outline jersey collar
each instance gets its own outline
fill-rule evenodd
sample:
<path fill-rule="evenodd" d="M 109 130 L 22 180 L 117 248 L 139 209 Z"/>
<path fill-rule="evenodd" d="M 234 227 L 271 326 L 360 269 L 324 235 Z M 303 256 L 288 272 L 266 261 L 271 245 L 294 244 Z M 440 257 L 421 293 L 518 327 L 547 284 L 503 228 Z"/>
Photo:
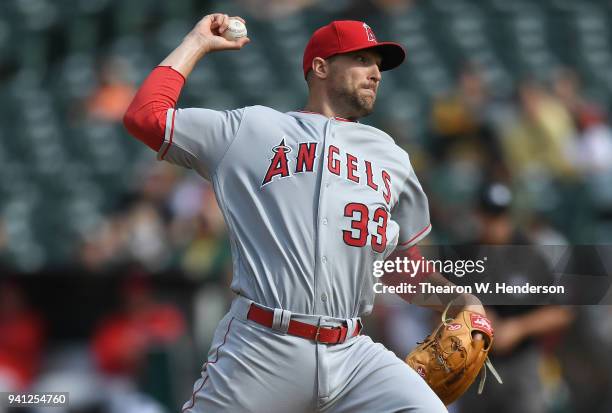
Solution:
<path fill-rule="evenodd" d="M 336 116 L 332 119 L 339 121 L 355 123 L 359 123 L 358 121 L 354 121 L 346 118 Z M 322 116 L 326 116 L 318 112 L 315 112 L 303 110 L 298 110 L 295 112 L 301 113 L 314 114 Z"/>

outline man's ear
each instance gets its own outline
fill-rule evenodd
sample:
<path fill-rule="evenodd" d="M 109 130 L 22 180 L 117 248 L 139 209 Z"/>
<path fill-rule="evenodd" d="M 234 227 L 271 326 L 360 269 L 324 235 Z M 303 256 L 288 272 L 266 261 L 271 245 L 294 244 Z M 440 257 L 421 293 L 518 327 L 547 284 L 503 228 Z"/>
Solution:
<path fill-rule="evenodd" d="M 315 57 L 312 62 L 312 68 L 311 66 L 313 76 L 322 79 L 328 78 L 329 74 L 330 66 L 329 62 L 324 59 L 319 57 Z"/>

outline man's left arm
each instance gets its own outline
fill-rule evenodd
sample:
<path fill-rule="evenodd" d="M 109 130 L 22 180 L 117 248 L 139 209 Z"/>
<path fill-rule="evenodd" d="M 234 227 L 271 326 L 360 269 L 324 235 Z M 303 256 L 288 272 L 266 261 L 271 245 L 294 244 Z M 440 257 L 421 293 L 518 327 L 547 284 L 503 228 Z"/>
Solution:
<path fill-rule="evenodd" d="M 419 283 L 426 282 L 435 287 L 451 287 L 456 285 L 439 273 L 422 270 L 415 274 L 398 271 L 387 273 L 381 277 L 383 283 L 390 286 L 396 286 L 408 284 L 416 286 L 416 293 L 412 294 L 408 293 L 397 293 L 401 298 L 410 303 L 433 309 L 439 312 L 443 312 L 447 305 L 452 302 L 447 313 L 451 316 L 461 311 L 469 311 L 487 315 L 480 300 L 475 296 L 471 294 L 424 294 L 419 287 Z M 387 260 L 394 261 L 398 258 L 402 259 L 406 258 L 411 261 L 422 261 L 424 259 L 417 245 L 415 245 L 406 250 L 397 249 Z"/>
<path fill-rule="evenodd" d="M 428 199 L 411 164 L 409 155 L 405 152 L 405 175 L 399 193 L 398 200 L 392 210 L 393 219 L 399 226 L 399 233 L 394 252 L 386 259 L 394 261 L 398 258 L 416 262 L 424 260 L 420 252 L 417 244 L 428 235 L 432 228 L 430 220 Z M 447 313 L 452 316 L 463 310 L 471 311 L 485 315 L 485 311 L 479 299 L 471 294 L 424 294 L 419 291 L 419 283 L 427 279 L 428 283 L 434 286 L 453 286 L 454 284 L 439 273 L 426 272 L 424 267 L 418 274 L 409 274 L 398 272 L 387 274 L 382 277 L 382 282 L 387 285 L 403 285 L 408 284 L 415 285 L 417 292 L 413 294 L 397 294 L 407 301 L 420 306 L 427 307 L 443 312 L 449 303 L 452 303 Z"/>

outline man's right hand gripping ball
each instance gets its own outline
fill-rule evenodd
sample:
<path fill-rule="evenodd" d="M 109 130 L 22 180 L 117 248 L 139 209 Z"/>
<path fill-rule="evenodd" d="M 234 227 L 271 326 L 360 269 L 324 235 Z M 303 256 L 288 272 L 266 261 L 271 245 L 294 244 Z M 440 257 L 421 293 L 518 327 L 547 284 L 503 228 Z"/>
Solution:
<path fill-rule="evenodd" d="M 203 43 L 202 45 L 206 53 L 225 50 L 239 50 L 251 40 L 247 37 L 243 37 L 236 40 L 228 40 L 221 35 L 228 29 L 230 18 L 227 14 L 215 13 L 206 16 L 201 19 L 187 36 L 195 38 Z M 244 19 L 235 15 L 232 19 L 237 19 L 245 23 Z"/>

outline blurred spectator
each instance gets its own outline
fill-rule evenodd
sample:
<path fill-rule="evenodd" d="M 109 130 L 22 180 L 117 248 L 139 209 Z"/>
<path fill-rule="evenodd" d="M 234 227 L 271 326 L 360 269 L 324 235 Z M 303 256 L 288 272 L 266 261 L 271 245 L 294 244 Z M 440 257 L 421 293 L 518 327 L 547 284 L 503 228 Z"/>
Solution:
<path fill-rule="evenodd" d="M 600 123 L 605 117 L 603 109 L 592 102 L 587 101 L 582 92 L 581 87 L 581 82 L 578 74 L 573 70 L 569 68 L 560 68 L 553 74 L 552 89 L 553 93 L 566 108 L 572 116 L 576 129 L 580 130 L 584 130 L 596 123 Z"/>
<path fill-rule="evenodd" d="M 40 317 L 28 304 L 22 290 L 15 282 L 8 280 L 0 281 L 0 391 L 24 391 L 30 386 L 39 371 L 44 342 L 44 326 Z"/>
<path fill-rule="evenodd" d="M 161 270 L 167 262 L 171 252 L 168 247 L 166 236 L 166 229 L 164 219 L 154 205 L 149 202 L 136 199 L 131 201 L 125 212 L 116 214 L 108 218 L 103 222 L 98 230 L 84 241 L 80 251 L 80 261 L 88 270 L 97 271 L 104 269 L 110 266 L 133 262 L 141 263 L 152 271 Z"/>
<path fill-rule="evenodd" d="M 183 175 L 181 170 L 165 162 L 151 161 L 149 162 L 143 162 L 138 169 L 138 175 L 135 181 L 134 186 L 139 197 L 154 204 L 162 212 L 167 209 L 166 205 L 169 201 L 181 180 L 187 177 Z"/>
<path fill-rule="evenodd" d="M 570 153 L 577 169 L 586 174 L 595 174 L 608 172 L 612 170 L 612 130 L 608 124 L 604 110 L 593 102 L 587 101 L 582 92 L 580 79 L 577 73 L 567 67 L 558 70 L 553 78 L 553 91 L 572 116 L 576 128 L 578 132 L 575 146 Z"/>
<path fill-rule="evenodd" d="M 186 340 L 186 323 L 183 315 L 175 305 L 161 302 L 157 297 L 149 280 L 142 275 L 136 274 L 125 280 L 120 289 L 121 307 L 98 325 L 92 336 L 91 347 L 94 359 L 105 381 L 108 392 L 108 400 L 115 406 L 112 411 L 123 412 L 127 403 L 134 406 L 135 410 L 156 400 L 169 409 L 176 409 L 177 398 L 184 399 L 183 395 L 175 394 L 173 384 L 177 381 L 176 372 L 185 369 L 181 365 L 189 349 Z"/>
<path fill-rule="evenodd" d="M 541 375 L 555 360 L 550 352 L 544 353 L 540 344 L 544 338 L 550 338 L 570 325 L 573 319 L 573 312 L 567 307 L 550 305 L 540 306 L 532 294 L 499 297 L 498 305 L 487 306 L 487 313 L 495 328 L 495 341 L 492 358 L 496 367 L 505 382 L 502 386 L 492 381 L 485 387 L 483 396 L 478 396 L 473 386 L 460 401 L 461 411 L 470 412 L 505 412 L 546 413 L 550 402 L 544 389 L 558 386 L 559 375 Z M 502 183 L 492 183 L 484 186 L 481 193 L 478 213 L 479 231 L 474 243 L 478 248 L 478 256 L 488 256 L 487 268 L 494 280 L 512 285 L 519 285 L 528 281 L 535 285 L 554 285 L 555 279 L 546 260 L 535 250 L 515 247 L 530 245 L 527 239 L 514 225 L 510 212 L 513 199 L 510 189 Z"/>
<path fill-rule="evenodd" d="M 593 118 L 583 131 L 578 137 L 574 150 L 572 151 L 573 159 L 577 169 L 586 175 L 595 175 L 608 173 L 612 171 L 612 130 L 603 118 Z"/>
<path fill-rule="evenodd" d="M 143 367 L 148 352 L 159 346 L 167 346 L 177 342 L 185 333 L 185 321 L 180 311 L 172 305 L 160 303 L 156 298 L 149 281 L 139 276 L 135 276 L 126 280 L 121 289 L 122 308 L 101 322 L 94 333 L 92 341 L 92 349 L 100 370 L 106 374 L 124 376 L 135 378 Z"/>
<path fill-rule="evenodd" d="M 449 95 L 437 98 L 432 104 L 432 124 L 431 129 L 432 135 L 431 151 L 439 161 L 465 159 L 478 164 L 490 175 L 500 178 L 504 178 L 505 174 L 501 151 L 495 130 L 494 115 L 495 105 L 492 101 L 480 71 L 476 66 L 467 64 L 460 74 L 457 89 Z"/>
<path fill-rule="evenodd" d="M 100 70 L 98 74 L 98 87 L 88 99 L 86 106 L 88 116 L 93 119 L 111 122 L 120 122 L 136 91 L 133 85 L 129 84 L 125 79 L 127 71 L 126 62 L 118 57 L 109 57 L 102 62 Z"/>
<path fill-rule="evenodd" d="M 503 144 L 506 160 L 511 170 L 512 176 L 518 178 L 528 178 L 532 174 L 542 175 L 549 174 L 553 177 L 563 181 L 571 180 L 575 176 L 576 171 L 571 162 L 571 152 L 573 148 L 576 131 L 571 115 L 561 101 L 546 91 L 543 86 L 533 81 L 529 80 L 521 82 L 518 92 L 520 111 L 516 121 L 508 127 L 504 135 Z"/>
<path fill-rule="evenodd" d="M 177 189 L 172 199 L 171 204 L 174 218 L 171 225 L 173 239 L 176 245 L 182 247 L 182 252 L 180 256 L 180 267 L 191 277 L 200 278 L 216 274 L 223 274 L 231 260 L 226 228 L 222 213 L 216 201 L 212 187 L 207 183 L 195 179 L 184 181 Z M 191 202 L 187 201 L 191 198 Z"/>
<path fill-rule="evenodd" d="M 531 220 L 528 224 L 525 230 L 530 243 L 544 248 L 548 246 L 568 245 L 568 240 L 561 232 L 554 228 L 548 220 L 543 216 L 534 214 Z"/>
<path fill-rule="evenodd" d="M 150 270 L 158 271 L 168 266 L 173 250 L 169 244 L 168 222 L 171 214 L 168 203 L 179 177 L 176 168 L 159 162 L 154 161 L 141 166 L 142 173 L 136 178 L 134 186 L 138 189 L 133 193 L 126 195 L 121 203 L 117 206 L 116 211 L 101 222 L 98 229 L 84 239 L 79 252 L 79 258 L 82 265 L 89 270 L 98 271 L 113 265 L 132 262 L 140 263 Z"/>
<path fill-rule="evenodd" d="M 182 269 L 185 274 L 194 278 L 202 278 L 216 274 L 222 278 L 231 259 L 225 224 L 211 185 L 191 172 L 179 176 L 175 167 L 162 163 L 156 162 L 151 165 L 147 164 L 135 185 L 139 190 L 125 198 L 125 202 L 117 208 L 117 212 L 105 219 L 96 231 L 84 240 L 80 250 L 81 264 L 90 270 L 97 271 L 116 265 L 132 262 L 138 263 L 155 272 L 169 267 Z"/>
<path fill-rule="evenodd" d="M 157 209 L 151 203 L 145 202 L 136 202 L 132 207 L 124 222 L 127 237 L 125 246 L 131 257 L 136 261 L 144 264 L 151 269 L 159 269 L 167 258 L 167 244 L 165 230 L 165 224 L 162 217 Z"/>
<path fill-rule="evenodd" d="M 612 364 L 612 355 L 609 350 L 612 346 L 612 306 L 606 305 L 590 305 L 578 307 L 577 319 L 567 337 L 566 345 L 561 348 L 560 355 L 565 367 L 564 376 L 571 391 L 571 403 L 573 412 L 612 412 L 612 376 L 609 371 Z"/>
<path fill-rule="evenodd" d="M 112 217 L 106 217 L 93 234 L 90 234 L 83 240 L 79 250 L 79 260 L 81 265 L 89 272 L 99 272 L 107 268 L 110 264 L 115 263 L 122 257 L 122 249 L 124 242 L 124 234 L 120 220 Z"/>
<path fill-rule="evenodd" d="M 141 263 L 151 270 L 159 270 L 167 266 L 173 252 L 168 233 L 168 225 L 172 217 L 169 202 L 179 180 L 179 173 L 175 167 L 155 160 L 152 164 L 148 162 L 142 165 L 139 181 L 136 185 L 137 190 L 132 196 L 126 208 L 122 207 L 115 217 L 122 222 L 122 229 L 125 235 L 122 247 L 125 254 L 124 258 Z"/>

